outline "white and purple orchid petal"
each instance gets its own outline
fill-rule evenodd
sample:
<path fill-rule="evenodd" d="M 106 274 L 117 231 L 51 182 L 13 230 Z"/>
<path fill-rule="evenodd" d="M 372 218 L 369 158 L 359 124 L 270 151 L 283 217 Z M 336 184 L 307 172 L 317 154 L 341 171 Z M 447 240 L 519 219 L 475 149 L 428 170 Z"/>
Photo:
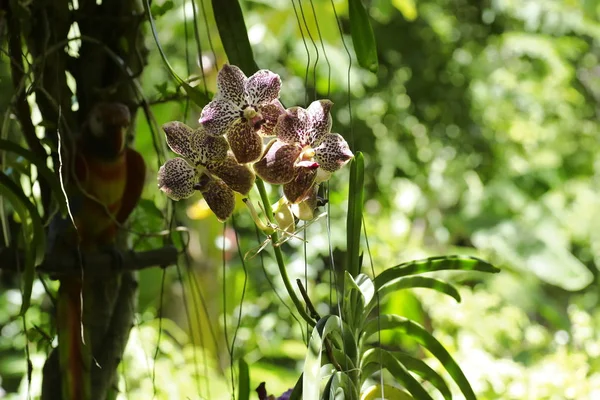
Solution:
<path fill-rule="evenodd" d="M 306 139 L 306 133 L 307 127 L 306 122 L 307 118 L 306 111 L 299 107 L 292 107 L 280 116 L 274 130 L 274 133 L 280 141 L 291 144 L 294 143 L 299 143 L 303 146 L 307 144 Z"/>
<path fill-rule="evenodd" d="M 199 154 L 197 154 L 196 149 L 192 146 L 192 142 L 194 134 L 193 129 L 181 122 L 177 121 L 173 121 L 164 124 L 162 128 L 166 135 L 166 141 L 170 149 L 175 153 L 187 159 L 193 164 L 197 164 L 199 158 Z"/>
<path fill-rule="evenodd" d="M 312 147 L 317 147 L 326 135 L 330 133 L 332 124 L 332 120 L 330 110 L 333 104 L 330 100 L 319 100 L 311 103 L 307 110 L 306 110 L 308 118 L 307 125 L 307 143 Z"/>
<path fill-rule="evenodd" d="M 244 95 L 247 78 L 238 66 L 225 64 L 219 72 L 217 76 L 217 92 L 214 99 L 223 100 L 227 100 L 232 102 L 240 108 L 245 102 L 245 97 Z"/>
<path fill-rule="evenodd" d="M 307 199 L 311 193 L 312 186 L 313 187 L 318 168 L 310 167 L 295 167 L 295 176 L 293 180 L 283 185 L 283 190 L 284 194 L 290 203 L 298 203 Z"/>
<path fill-rule="evenodd" d="M 252 162 L 259 159 L 263 151 L 262 138 L 255 131 L 253 127 L 247 122 L 241 119 L 240 119 L 231 126 L 227 135 L 227 139 L 234 155 L 238 163 L 243 164 Z"/>
<path fill-rule="evenodd" d="M 262 124 L 259 133 L 264 136 L 271 136 L 275 135 L 274 130 L 277 124 L 279 116 L 285 113 L 285 109 L 279 100 L 275 100 L 270 103 L 263 105 L 259 106 L 258 109 L 262 116 Z"/>
<path fill-rule="evenodd" d="M 268 70 L 260 70 L 252 75 L 245 83 L 245 92 L 247 105 L 260 105 L 271 102 L 279 97 L 279 94 L 281 86 L 281 79 L 278 75 Z"/>
<path fill-rule="evenodd" d="M 191 146 L 194 152 L 197 156 L 197 160 L 196 165 L 204 165 L 208 163 L 226 159 L 229 148 L 229 145 L 224 136 L 215 136 L 207 134 L 204 128 L 200 127 L 191 135 Z"/>
<path fill-rule="evenodd" d="M 319 146 L 315 148 L 315 160 L 319 163 L 320 167 L 326 171 L 331 172 L 336 171 L 345 165 L 354 155 L 350 150 L 348 144 L 340 134 L 331 133 L 324 136 Z"/>
<path fill-rule="evenodd" d="M 235 196 L 231 188 L 229 188 L 222 180 L 212 178 L 206 174 L 203 174 L 200 178 L 198 183 L 195 185 L 195 189 L 200 191 L 209 207 L 220 221 L 226 221 L 232 214 L 235 207 Z"/>
<path fill-rule="evenodd" d="M 179 200 L 187 198 L 193 195 L 195 190 L 194 187 L 197 181 L 197 170 L 185 160 L 181 158 L 175 158 L 166 162 L 158 171 L 158 188 L 162 191 L 169 197 L 174 200 Z"/>
<path fill-rule="evenodd" d="M 233 123 L 241 118 L 243 111 L 242 109 L 230 100 L 222 99 L 218 99 L 210 102 L 202 111 L 199 121 L 203 126 L 208 134 L 216 136 L 220 136 L 226 134 Z"/>
<path fill-rule="evenodd" d="M 272 140 L 268 145 L 262 158 L 258 162 L 254 164 L 254 170 L 262 179 L 272 184 L 283 184 L 292 180 L 295 175 L 295 163 L 301 152 L 300 146 L 296 144 L 287 144 L 278 140 Z"/>
<path fill-rule="evenodd" d="M 206 168 L 211 173 L 219 178 L 229 186 L 233 190 L 244 195 L 249 193 L 255 181 L 255 175 L 247 166 L 238 164 L 238 163 L 233 155 L 230 155 L 223 160 L 207 164 Z"/>

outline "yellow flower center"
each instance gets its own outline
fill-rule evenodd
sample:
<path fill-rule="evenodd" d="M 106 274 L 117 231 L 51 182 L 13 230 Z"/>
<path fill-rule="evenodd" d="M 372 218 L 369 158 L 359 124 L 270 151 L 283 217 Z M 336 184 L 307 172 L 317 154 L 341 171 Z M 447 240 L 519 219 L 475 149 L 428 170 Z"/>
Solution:
<path fill-rule="evenodd" d="M 249 106 L 243 110 L 243 117 L 248 121 L 252 121 L 258 114 L 258 113 L 253 107 Z"/>
<path fill-rule="evenodd" d="M 300 160 L 303 161 L 308 161 L 312 160 L 315 155 L 315 151 L 312 147 L 308 146 L 306 146 L 303 150 L 300 156 Z"/>

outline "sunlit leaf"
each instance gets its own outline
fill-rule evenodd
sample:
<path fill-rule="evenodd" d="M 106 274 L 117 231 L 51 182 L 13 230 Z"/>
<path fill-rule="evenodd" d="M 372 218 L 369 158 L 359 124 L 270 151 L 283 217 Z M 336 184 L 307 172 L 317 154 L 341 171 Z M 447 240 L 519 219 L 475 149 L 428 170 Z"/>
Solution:
<path fill-rule="evenodd" d="M 409 393 L 402 389 L 392 386 L 383 384 L 383 391 L 387 400 L 415 400 Z M 374 385 L 366 389 L 361 395 L 361 400 L 376 400 L 381 399 L 382 388 L 379 384 L 378 385 Z"/>
<path fill-rule="evenodd" d="M 361 0 L 348 0 L 351 35 L 356 55 L 360 66 L 373 72 L 377 72 L 378 68 L 378 57 L 375 36 L 369 20 L 369 16 Z"/>
<path fill-rule="evenodd" d="M 348 200 L 347 229 L 347 257 L 348 259 L 346 268 L 350 275 L 354 277 L 360 273 L 360 241 L 364 196 L 364 157 L 361 152 L 357 152 L 350 166 L 350 174 Z"/>
<path fill-rule="evenodd" d="M 421 400 L 433 399 L 425 389 L 409 372 L 406 367 L 399 362 L 391 353 L 382 349 L 376 348 L 367 351 L 364 355 L 361 364 L 361 368 L 363 368 L 370 364 L 381 364 L 381 366 L 389 371 L 395 379 L 402 383 L 409 392 L 416 398 Z"/>
<path fill-rule="evenodd" d="M 248 365 L 243 358 L 240 358 L 238 362 L 239 383 L 238 384 L 238 400 L 249 400 L 250 396 L 250 376 L 249 369 Z"/>
<path fill-rule="evenodd" d="M 443 281 L 433 278 L 421 276 L 407 276 L 409 277 L 404 277 L 393 279 L 379 288 L 378 292 L 381 301 L 387 294 L 403 289 L 420 288 L 429 288 L 453 297 L 458 302 L 462 301 L 460 295 L 457 289 L 452 285 Z M 372 299 L 368 305 L 366 310 L 371 311 L 376 305 L 376 299 Z"/>
<path fill-rule="evenodd" d="M 213 10 L 216 23 L 218 28 L 222 43 L 228 58 L 230 64 L 237 65 L 248 77 L 258 70 L 258 69 L 248 37 L 244 17 L 238 0 L 212 0 Z"/>
<path fill-rule="evenodd" d="M 422 326 L 406 318 L 396 315 L 385 314 L 374 318 L 366 323 L 361 340 L 361 348 L 370 337 L 381 330 L 395 330 L 411 337 L 428 350 L 434 356 L 438 359 L 460 388 L 467 400 L 472 400 L 476 399 L 474 392 L 464 374 L 456 362 L 440 342 L 434 337 Z"/>
<path fill-rule="evenodd" d="M 387 283 L 393 280 L 404 276 L 436 271 L 447 270 L 476 271 L 482 272 L 497 273 L 501 270 L 484 261 L 474 257 L 462 256 L 441 256 L 412 261 L 400 264 L 384 271 L 374 279 L 375 288 L 378 290 Z"/>

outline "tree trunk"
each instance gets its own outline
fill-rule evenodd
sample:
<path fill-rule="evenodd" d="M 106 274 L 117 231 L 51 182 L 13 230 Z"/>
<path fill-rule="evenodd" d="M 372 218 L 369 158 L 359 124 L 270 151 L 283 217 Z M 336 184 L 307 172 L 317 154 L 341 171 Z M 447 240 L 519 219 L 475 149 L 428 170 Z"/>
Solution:
<path fill-rule="evenodd" d="M 99 6 L 95 0 L 79 0 L 78 9 L 73 9 L 72 2 L 65 0 L 37 0 L 30 2 L 15 1 L 9 1 L 8 10 L 14 22 L 9 33 L 17 38 L 13 43 L 18 52 L 23 38 L 33 61 L 31 67 L 36 102 L 43 117 L 46 137 L 57 146 L 59 131 L 63 148 L 63 177 L 69 174 L 69 157 L 73 142 L 94 104 L 103 101 L 123 103 L 131 110 L 132 119 L 129 138 L 133 137 L 135 115 L 141 96 L 136 91 L 136 77 L 140 75 L 145 63 L 146 50 L 143 46 L 142 25 L 145 20 L 143 10 L 138 0 L 103 0 Z M 132 324 L 136 302 L 137 283 L 133 272 L 122 272 L 101 278 L 86 278 L 83 283 L 83 323 L 93 356 L 91 371 L 91 393 L 93 399 L 105 399 L 116 387 L 117 368 L 121 360 Z M 53 349 L 43 369 L 42 399 L 61 399 L 62 395 L 58 349 Z M 77 24 L 82 41 L 69 40 L 68 33 Z M 78 56 L 66 50 L 67 46 L 79 44 Z M 74 78 L 75 87 L 69 83 L 67 72 Z M 53 153 L 54 166 L 58 166 L 58 155 Z M 13 76 L 19 65 L 13 61 Z M 78 108 L 71 105 L 78 103 Z"/>

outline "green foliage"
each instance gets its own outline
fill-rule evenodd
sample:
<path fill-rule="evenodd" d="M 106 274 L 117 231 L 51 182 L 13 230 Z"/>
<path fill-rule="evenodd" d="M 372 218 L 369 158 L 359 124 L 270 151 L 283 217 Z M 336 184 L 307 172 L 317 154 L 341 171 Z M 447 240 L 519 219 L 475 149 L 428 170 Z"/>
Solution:
<path fill-rule="evenodd" d="M 361 67 L 365 68 L 374 73 L 378 71 L 378 62 L 377 49 L 375 37 L 369 20 L 369 16 L 361 0 L 348 0 L 349 17 L 353 44 L 358 62 Z"/>

